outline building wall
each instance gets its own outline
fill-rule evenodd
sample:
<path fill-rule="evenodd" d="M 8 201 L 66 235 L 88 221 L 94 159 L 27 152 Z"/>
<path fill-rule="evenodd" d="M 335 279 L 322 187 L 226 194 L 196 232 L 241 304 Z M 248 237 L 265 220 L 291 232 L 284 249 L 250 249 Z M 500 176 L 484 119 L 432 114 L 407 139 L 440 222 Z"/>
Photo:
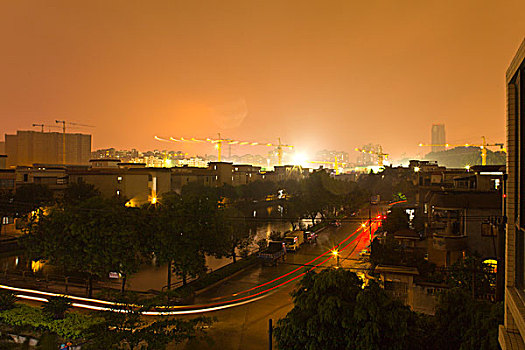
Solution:
<path fill-rule="evenodd" d="M 444 144 L 446 143 L 445 130 L 445 125 L 443 124 L 434 124 L 433 126 L 432 124 L 431 137 L 431 144 L 436 145 L 440 144 Z M 445 146 L 432 146 L 432 152 L 436 152 L 445 150 Z"/>
<path fill-rule="evenodd" d="M 30 166 L 36 163 L 55 164 L 63 164 L 63 133 L 55 133 L 31 131 L 17 131 L 17 135 L 5 135 L 5 150 L 8 157 L 8 166 L 18 166 L 16 165 Z M 81 134 L 71 134 L 65 133 L 66 149 L 65 158 L 66 164 L 88 164 L 91 156 L 91 135 Z"/>
<path fill-rule="evenodd" d="M 508 177 L 506 185 L 506 210 L 505 214 L 507 218 L 505 252 L 505 309 L 504 324 L 499 329 L 499 341 L 502 349 L 525 349 L 525 311 L 523 280 L 524 263 L 523 259 L 525 251 L 523 236 L 525 228 L 525 221 L 519 219 L 520 213 L 524 208 L 525 202 L 520 201 L 521 194 L 525 192 L 525 163 L 525 144 L 523 140 L 525 132 L 525 41 L 524 39 L 509 67 L 506 74 L 507 96 L 507 171 Z"/>

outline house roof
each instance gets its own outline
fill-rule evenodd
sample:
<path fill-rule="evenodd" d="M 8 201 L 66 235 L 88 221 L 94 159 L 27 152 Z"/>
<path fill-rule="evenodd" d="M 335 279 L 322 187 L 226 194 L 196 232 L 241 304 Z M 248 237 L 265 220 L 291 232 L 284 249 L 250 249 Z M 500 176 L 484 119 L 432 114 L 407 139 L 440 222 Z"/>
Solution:
<path fill-rule="evenodd" d="M 408 275 L 419 275 L 418 269 L 414 267 L 399 266 L 379 265 L 375 268 L 374 272 L 381 273 L 401 274 Z"/>
<path fill-rule="evenodd" d="M 440 208 L 459 208 L 496 209 L 501 208 L 502 197 L 500 192 L 494 191 L 459 191 L 451 190 L 449 191 L 436 191 L 431 193 L 429 203 L 432 206 Z"/>

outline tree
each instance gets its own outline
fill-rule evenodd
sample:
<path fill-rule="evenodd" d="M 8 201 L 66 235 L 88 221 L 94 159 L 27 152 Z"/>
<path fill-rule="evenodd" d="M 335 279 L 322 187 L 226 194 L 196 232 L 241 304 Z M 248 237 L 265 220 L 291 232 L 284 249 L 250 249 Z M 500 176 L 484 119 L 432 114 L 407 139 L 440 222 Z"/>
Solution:
<path fill-rule="evenodd" d="M 64 192 L 64 201 L 67 203 L 72 204 L 84 201 L 93 197 L 100 196 L 100 192 L 94 185 L 82 182 L 78 183 L 70 183 Z"/>
<path fill-rule="evenodd" d="M 74 271 L 86 274 L 88 279 L 88 295 L 92 296 L 93 279 L 105 277 L 111 271 L 117 271 L 123 273 L 125 277 L 137 270 L 144 252 L 140 237 L 133 224 L 134 216 L 131 208 L 126 208 L 116 201 L 94 197 L 74 205 L 58 206 L 50 210 L 48 214 L 40 213 L 32 219 L 26 234 L 20 242 L 27 248 L 29 256 L 32 260 L 47 260 L 52 264 L 62 268 L 66 273 Z"/>
<path fill-rule="evenodd" d="M 0 292 L 0 311 L 12 309 L 15 305 L 15 303 L 17 299 L 14 293 L 7 291 L 3 290 L 1 291 Z"/>
<path fill-rule="evenodd" d="M 280 348 L 294 350 L 305 349 L 309 350 L 320 349 L 353 349 L 357 329 L 355 325 L 354 312 L 357 296 L 363 284 L 354 273 L 341 269 L 327 269 L 318 273 L 310 272 L 301 280 L 297 288 L 292 294 L 294 305 L 293 309 L 282 319 L 278 321 L 274 333 Z"/>
<path fill-rule="evenodd" d="M 16 191 L 14 196 L 13 203 L 19 215 L 22 216 L 27 214 L 43 206 L 51 205 L 53 201 L 53 193 L 47 186 L 40 184 L 29 183 L 27 184 L 21 185 L 16 188 Z"/>
<path fill-rule="evenodd" d="M 391 235 L 387 235 L 385 239 L 381 243 L 377 238 L 373 240 L 371 246 L 370 259 L 371 263 L 375 266 L 380 265 L 398 265 L 402 264 L 404 257 L 404 253 L 403 249 L 399 243 L 397 243 Z"/>
<path fill-rule="evenodd" d="M 236 261 L 236 250 L 245 248 L 252 242 L 255 231 L 251 226 L 242 211 L 232 207 L 226 208 L 222 211 L 224 228 L 223 228 L 225 236 L 229 245 L 230 252 L 227 256 L 232 258 L 234 264 Z"/>
<path fill-rule="evenodd" d="M 450 267 L 448 277 L 448 282 L 451 286 L 461 288 L 472 295 L 475 298 L 483 298 L 489 295 L 495 295 L 496 276 L 493 267 L 488 264 L 484 263 L 481 257 L 474 255 L 470 255 L 463 259 L 459 260 Z"/>
<path fill-rule="evenodd" d="M 356 345 L 355 349 L 393 349 L 421 349 L 418 343 L 418 338 L 415 333 L 416 329 L 416 316 L 410 309 L 397 300 L 390 297 L 376 282 L 372 281 L 369 286 L 359 293 L 356 299 L 356 305 L 354 315 L 356 325 L 361 331 L 357 332 L 355 341 Z"/>
<path fill-rule="evenodd" d="M 53 320 L 61 320 L 65 318 L 66 311 L 71 308 L 71 301 L 67 298 L 59 296 L 49 297 L 49 301 L 42 306 L 42 311 L 44 315 Z"/>
<path fill-rule="evenodd" d="M 453 288 L 441 293 L 438 298 L 435 317 L 435 335 L 434 340 L 438 349 L 479 349 L 486 350 L 498 348 L 498 325 L 503 322 L 503 307 L 502 303 L 491 303 L 484 301 L 478 301 L 471 297 L 468 292 L 460 288 Z"/>
<path fill-rule="evenodd" d="M 401 208 L 394 206 L 391 211 L 387 216 L 383 223 L 383 227 L 389 234 L 393 234 L 398 231 L 404 229 L 409 229 L 409 218 L 405 211 Z"/>
<path fill-rule="evenodd" d="M 148 311 L 148 307 L 137 307 L 134 302 L 125 299 L 120 301 L 118 307 L 113 307 L 111 311 L 103 312 L 102 315 L 104 322 L 96 325 L 90 330 L 89 342 L 85 344 L 87 349 L 165 349 L 169 343 L 173 343 L 177 344 L 189 339 L 202 338 L 205 336 L 205 328 L 212 324 L 213 319 L 205 317 L 199 317 L 188 320 L 164 317 L 160 320 L 152 321 L 145 319 L 142 315 L 143 312 Z"/>
<path fill-rule="evenodd" d="M 355 273 L 341 269 L 329 269 L 316 273 L 308 273 L 301 281 L 292 295 L 294 303 L 294 307 L 283 319 L 279 320 L 275 329 L 275 336 L 280 348 L 289 349 L 420 349 L 422 343 L 415 338 L 420 336 L 420 324 L 416 314 L 396 300 L 391 299 L 388 294 L 374 282 L 362 289 L 363 285 Z"/>

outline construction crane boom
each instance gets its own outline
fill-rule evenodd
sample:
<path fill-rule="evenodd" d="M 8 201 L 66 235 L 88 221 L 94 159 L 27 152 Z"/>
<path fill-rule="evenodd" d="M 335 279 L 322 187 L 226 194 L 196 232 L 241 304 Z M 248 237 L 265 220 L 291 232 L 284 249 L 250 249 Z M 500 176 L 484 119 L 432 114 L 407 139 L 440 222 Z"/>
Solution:
<path fill-rule="evenodd" d="M 177 138 L 169 137 L 168 139 L 155 136 L 154 137 L 157 141 L 172 142 L 190 142 L 205 143 L 207 142 L 215 145 L 218 153 L 218 161 L 220 162 L 222 159 L 222 151 L 223 145 L 240 145 L 259 146 L 276 147 L 279 161 L 279 165 L 282 165 L 283 152 L 283 148 L 292 148 L 295 146 L 284 144 L 282 144 L 280 138 L 278 140 L 278 144 L 256 142 L 242 141 L 235 140 L 227 138 L 222 138 L 220 132 L 217 139 L 208 138 L 204 139 L 190 138 L 182 138 L 184 137 Z"/>
<path fill-rule="evenodd" d="M 364 153 L 373 154 L 377 156 L 378 158 L 378 164 L 379 166 L 383 166 L 384 165 L 384 161 L 388 158 L 389 154 L 385 153 L 383 153 L 382 148 L 380 145 L 378 151 L 369 150 L 365 150 L 360 148 L 355 148 L 356 151 Z"/>
<path fill-rule="evenodd" d="M 53 128 L 58 128 L 58 126 L 52 125 L 34 123 L 31 125 L 34 127 L 40 127 L 41 129 L 42 134 L 44 131 L 44 127 Z"/>
<path fill-rule="evenodd" d="M 336 156 L 333 162 L 327 161 L 308 161 L 308 163 L 321 164 L 328 164 L 333 165 L 336 174 L 338 174 L 340 173 L 339 168 L 339 166 L 343 166 L 347 164 L 343 162 L 338 162 L 338 160 L 337 156 Z"/>
<path fill-rule="evenodd" d="M 482 136 L 482 140 L 481 144 L 468 144 L 470 143 L 462 144 L 426 144 L 420 143 L 419 146 L 421 147 L 425 147 L 440 146 L 448 148 L 451 147 L 476 147 L 480 148 L 481 155 L 482 165 L 488 165 L 486 164 L 487 154 L 487 147 L 498 147 L 504 152 L 506 152 L 505 148 L 503 143 L 499 143 L 487 144 L 485 136 Z"/>

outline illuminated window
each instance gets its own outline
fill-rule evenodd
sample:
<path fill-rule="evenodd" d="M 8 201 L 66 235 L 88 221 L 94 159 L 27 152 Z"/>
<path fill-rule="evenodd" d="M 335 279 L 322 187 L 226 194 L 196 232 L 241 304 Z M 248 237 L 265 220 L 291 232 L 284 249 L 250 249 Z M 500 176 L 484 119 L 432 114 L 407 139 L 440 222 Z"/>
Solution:
<path fill-rule="evenodd" d="M 120 196 L 120 190 L 117 190 L 116 193 L 117 196 Z"/>
<path fill-rule="evenodd" d="M 118 176 L 117 178 L 117 182 L 120 183 L 121 183 L 123 178 L 121 177 L 123 176 Z"/>

